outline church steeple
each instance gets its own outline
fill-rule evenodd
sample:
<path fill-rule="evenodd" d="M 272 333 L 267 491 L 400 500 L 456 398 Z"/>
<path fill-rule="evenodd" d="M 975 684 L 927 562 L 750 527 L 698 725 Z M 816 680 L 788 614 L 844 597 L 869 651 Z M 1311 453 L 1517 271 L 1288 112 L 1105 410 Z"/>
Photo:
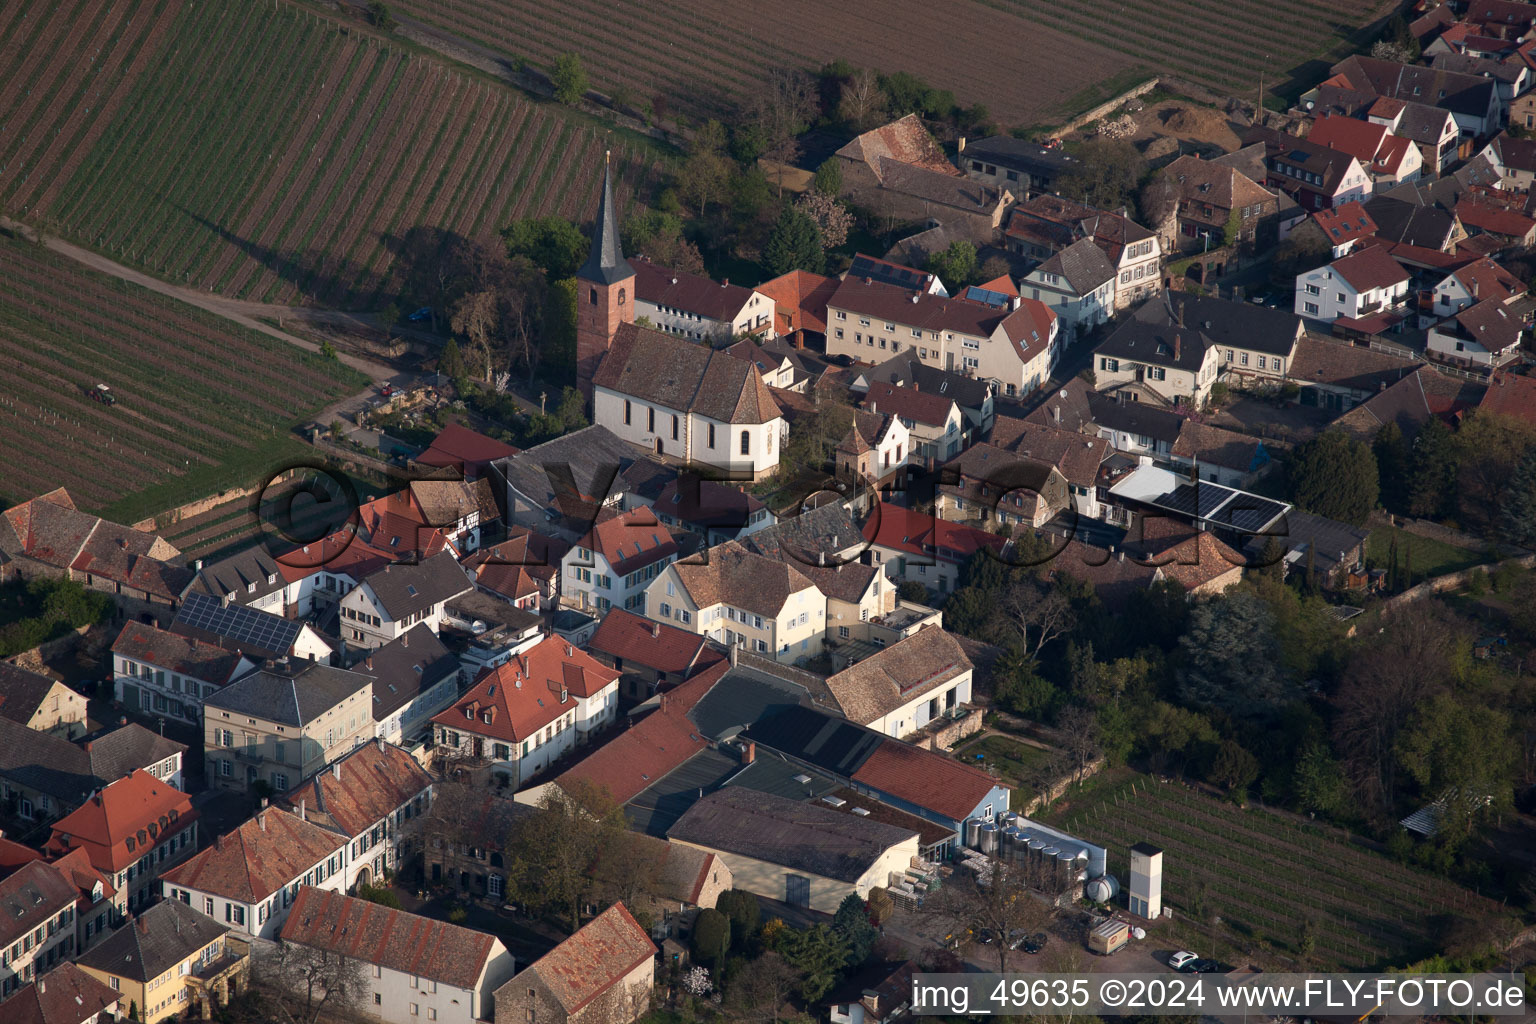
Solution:
<path fill-rule="evenodd" d="M 604 181 L 588 259 L 577 273 L 577 384 L 589 401 L 593 393 L 593 379 L 621 326 L 635 320 L 633 295 L 635 270 L 623 256 L 613 195 L 611 161 L 605 153 Z"/>
<path fill-rule="evenodd" d="M 623 255 L 613 195 L 611 157 L 605 152 L 605 166 L 603 186 L 589 256 L 577 275 L 579 280 L 611 285 L 634 275 L 634 270 Z"/>

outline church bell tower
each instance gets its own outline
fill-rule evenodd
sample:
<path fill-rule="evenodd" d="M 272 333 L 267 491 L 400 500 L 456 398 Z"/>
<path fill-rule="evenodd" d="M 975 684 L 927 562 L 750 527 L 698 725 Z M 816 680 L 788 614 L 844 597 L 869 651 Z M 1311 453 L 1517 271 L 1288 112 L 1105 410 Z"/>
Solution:
<path fill-rule="evenodd" d="M 577 274 L 577 380 L 579 389 L 590 404 L 593 392 L 593 378 L 603 357 L 608 351 L 620 324 L 634 321 L 633 269 L 622 253 L 612 186 L 611 158 L 605 153 L 604 181 L 589 256 Z"/>

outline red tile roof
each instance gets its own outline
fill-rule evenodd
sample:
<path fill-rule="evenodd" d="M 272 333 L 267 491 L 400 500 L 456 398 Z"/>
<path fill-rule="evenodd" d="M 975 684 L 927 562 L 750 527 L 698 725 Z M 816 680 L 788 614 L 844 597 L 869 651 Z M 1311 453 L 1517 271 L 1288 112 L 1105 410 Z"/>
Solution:
<path fill-rule="evenodd" d="M 606 614 L 592 638 L 586 645 L 589 650 L 617 658 L 625 663 L 679 675 L 686 674 L 700 666 L 701 660 L 709 664 L 724 657 L 708 647 L 704 636 L 646 618 L 615 607 Z M 715 654 L 714 659 L 705 659 L 707 654 Z"/>
<path fill-rule="evenodd" d="M 588 548 L 603 556 L 617 575 L 623 576 L 678 554 L 678 545 L 666 527 L 661 524 L 650 507 L 643 506 L 595 525 L 576 545 Z"/>
<path fill-rule="evenodd" d="M 1331 268 L 1358 292 L 1391 287 L 1410 278 L 1408 272 L 1382 246 L 1369 246 L 1334 261 Z"/>
<path fill-rule="evenodd" d="M 787 334 L 797 330 L 808 330 L 821 333 L 826 333 L 827 302 L 838 286 L 839 280 L 801 270 L 794 270 L 758 286 L 756 290 L 774 300 L 776 308 L 775 326 L 777 333 Z"/>
<path fill-rule="evenodd" d="M 1514 417 L 1536 425 L 1536 378 L 1500 373 L 1493 378 L 1479 405 L 1481 411 Z"/>
<path fill-rule="evenodd" d="M 1364 205 L 1357 201 L 1350 201 L 1335 207 L 1316 211 L 1312 217 L 1332 245 L 1340 245 L 1357 238 L 1373 235 L 1378 227 L 1366 211 Z"/>
<path fill-rule="evenodd" d="M 931 392 L 924 392 L 915 387 L 894 385 L 883 381 L 877 381 L 871 384 L 861 404 L 867 411 L 893 414 L 903 419 L 930 426 L 942 426 L 948 422 L 956 407 L 954 400 Z"/>
<path fill-rule="evenodd" d="M 908 555 L 931 555 L 942 561 L 962 564 L 978 551 L 988 547 L 999 553 L 1007 542 L 1000 536 L 887 503 L 881 503 L 864 526 L 864 538 L 877 546 L 902 552 Z"/>
<path fill-rule="evenodd" d="M 258 903 L 300 877 L 316 865 L 347 845 L 347 839 L 278 808 L 267 808 L 190 859 L 162 874 L 162 880 L 172 885 L 250 904 Z"/>
<path fill-rule="evenodd" d="M 281 931 L 282 940 L 463 989 L 475 989 L 499 941 L 491 934 L 408 913 L 335 892 L 302 885 Z"/>
<path fill-rule="evenodd" d="M 938 173 L 958 177 L 963 175 L 948 159 L 916 114 L 912 113 L 892 122 L 859 135 L 838 150 L 838 155 L 846 158 L 866 162 L 878 175 L 882 159 L 889 158 L 902 163 L 920 167 Z"/>
<path fill-rule="evenodd" d="M 501 665 L 482 674 L 476 684 L 452 706 L 435 716 L 431 721 L 465 732 L 511 743 L 520 743 L 575 708 L 576 698 L 590 697 L 617 681 L 620 674 L 558 636 L 551 636 Z"/>
<path fill-rule="evenodd" d="M 451 467 L 463 469 L 466 476 L 474 476 L 493 460 L 517 454 L 519 449 L 458 424 L 452 423 L 443 428 L 426 451 L 415 459 L 418 464 L 435 467 Z"/>
<path fill-rule="evenodd" d="M 1527 286 L 1514 275 L 1490 258 L 1485 257 L 1455 271 L 1451 275 L 1480 300 L 1495 299 L 1502 300 L 1525 292 Z"/>
<path fill-rule="evenodd" d="M 1315 121 L 1307 138 L 1311 142 L 1346 153 L 1360 161 L 1368 170 L 1376 173 L 1397 174 L 1401 172 L 1404 159 L 1407 155 L 1410 142 L 1392 134 L 1385 125 L 1349 117 L 1326 115 Z"/>
<path fill-rule="evenodd" d="M 47 848 L 56 854 L 73 847 L 85 848 L 93 866 L 103 873 L 114 874 L 151 853 L 158 843 L 190 826 L 197 816 L 189 796 L 140 769 L 105 787 L 79 808 L 53 824 L 53 832 Z"/>
<path fill-rule="evenodd" d="M 228 682 L 242 659 L 239 651 L 227 651 L 215 645 L 139 622 L 127 622 L 111 647 L 114 654 L 147 663 L 170 672 L 192 677 L 200 681 L 222 686 Z"/>
<path fill-rule="evenodd" d="M 1467 227 L 1491 233 L 1524 240 L 1536 227 L 1536 220 L 1497 204 L 1473 198 L 1469 196 L 1458 202 L 1454 212 Z"/>
<path fill-rule="evenodd" d="M 642 257 L 629 260 L 635 272 L 634 289 L 636 300 L 697 314 L 707 319 L 729 322 L 735 319 L 753 298 L 754 289 L 715 281 L 706 276 L 666 267 Z"/>
<path fill-rule="evenodd" d="M 544 983 L 569 1018 L 658 952 L 644 929 L 621 903 L 616 903 L 527 968 Z"/>
<path fill-rule="evenodd" d="M 888 738 L 879 744 L 852 777 L 853 781 L 958 821 L 970 815 L 999 782 L 986 773 L 940 754 Z"/>
<path fill-rule="evenodd" d="M 376 740 L 351 751 L 281 798 L 291 811 L 304 803 L 308 820 L 350 838 L 361 835 L 429 788 L 433 779 L 408 751 L 382 740 Z"/>

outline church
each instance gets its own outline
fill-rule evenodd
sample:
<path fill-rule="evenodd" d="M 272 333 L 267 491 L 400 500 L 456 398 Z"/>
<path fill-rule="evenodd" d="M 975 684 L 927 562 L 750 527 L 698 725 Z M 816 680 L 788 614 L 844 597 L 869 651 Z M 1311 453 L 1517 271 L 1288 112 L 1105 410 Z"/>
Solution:
<path fill-rule="evenodd" d="M 610 166 L 606 171 L 589 257 L 577 274 L 577 384 L 591 405 L 593 422 L 629 442 L 661 455 L 719 471 L 732 480 L 759 480 L 775 471 L 788 429 L 783 413 L 752 362 L 636 323 L 635 270 L 622 253 Z"/>

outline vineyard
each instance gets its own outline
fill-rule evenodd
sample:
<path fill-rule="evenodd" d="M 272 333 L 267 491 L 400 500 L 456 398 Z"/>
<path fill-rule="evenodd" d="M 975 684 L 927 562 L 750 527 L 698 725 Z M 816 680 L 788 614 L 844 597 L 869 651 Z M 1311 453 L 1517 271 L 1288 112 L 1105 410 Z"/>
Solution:
<path fill-rule="evenodd" d="M 168 298 L 85 269 L 34 244 L 0 240 L 0 438 L 0 497 L 13 502 L 65 485 L 80 506 L 129 523 L 180 502 L 254 479 L 308 452 L 290 432 L 297 419 L 365 386 L 368 380 L 346 367 Z M 100 382 L 109 385 L 118 400 L 111 407 L 92 400 L 88 393 Z"/>
<path fill-rule="evenodd" d="M 1225 946 L 1249 955 L 1267 951 L 1296 961 L 1303 923 L 1309 921 L 1314 945 L 1311 964 L 1318 969 L 1366 969 L 1415 961 L 1435 951 L 1435 930 L 1449 917 L 1482 918 L 1498 912 L 1499 905 L 1449 881 L 1400 864 L 1347 842 L 1340 833 L 1261 809 L 1244 810 L 1176 785 L 1141 777 L 1087 806 L 1071 808 L 1061 827 L 1110 849 L 1110 873 L 1128 879 L 1128 846 L 1143 840 L 1165 850 L 1163 899 L 1185 926 L 1199 930 L 1211 956 Z"/>
<path fill-rule="evenodd" d="M 0 209 L 66 234 L 118 260 L 175 282 L 259 302 L 328 302 L 361 308 L 382 305 L 412 267 L 432 262 L 449 235 L 487 238 L 517 217 L 559 213 L 581 222 L 595 205 L 605 142 L 596 127 L 555 107 L 529 103 L 509 88 L 447 66 L 308 7 L 270 0 L 52 0 L 17 0 L 0 8 Z M 623 197 L 647 193 L 662 166 L 659 153 L 635 141 L 613 140 Z"/>
<path fill-rule="evenodd" d="M 533 0 L 398 0 L 393 8 L 544 69 L 562 50 L 580 53 L 596 88 L 609 93 L 626 92 L 636 104 L 660 100 L 691 117 L 713 116 L 750 97 L 772 66 L 815 68 L 838 58 L 886 72 L 910 71 L 955 94 L 961 104 L 982 103 L 1007 126 L 1065 119 L 1131 83 L 1136 71 L 1171 73 L 1221 93 L 1254 94 L 1262 72 L 1274 87 L 1291 69 L 1334 48 L 1382 9 L 1381 0 L 1237 0 L 1218 5 L 1195 0 L 1072 0 L 1048 5 L 1029 0 L 966 0 L 945 7 L 938 33 L 933 6 L 916 0 L 892 0 L 872 19 L 859 6 L 789 0 L 766 19 L 755 5 L 676 0 L 640 5 L 581 0 L 552 7 Z"/>

